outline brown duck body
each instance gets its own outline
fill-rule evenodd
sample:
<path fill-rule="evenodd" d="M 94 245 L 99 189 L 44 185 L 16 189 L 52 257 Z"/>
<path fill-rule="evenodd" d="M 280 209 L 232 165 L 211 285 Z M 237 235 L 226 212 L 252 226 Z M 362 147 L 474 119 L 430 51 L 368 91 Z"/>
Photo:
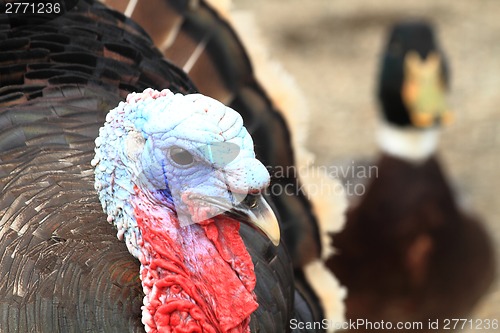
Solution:
<path fill-rule="evenodd" d="M 426 321 L 436 318 L 459 318 L 469 312 L 477 301 L 487 290 L 492 281 L 494 273 L 494 264 L 492 247 L 485 231 L 477 220 L 460 209 L 450 186 L 443 172 L 437 157 L 433 156 L 418 164 L 384 154 L 378 160 L 376 177 L 372 180 L 358 205 L 348 211 L 345 230 L 333 237 L 333 242 L 338 250 L 338 255 L 331 257 L 328 264 L 349 291 L 346 305 L 349 319 L 365 318 L 370 320 L 411 321 Z"/>

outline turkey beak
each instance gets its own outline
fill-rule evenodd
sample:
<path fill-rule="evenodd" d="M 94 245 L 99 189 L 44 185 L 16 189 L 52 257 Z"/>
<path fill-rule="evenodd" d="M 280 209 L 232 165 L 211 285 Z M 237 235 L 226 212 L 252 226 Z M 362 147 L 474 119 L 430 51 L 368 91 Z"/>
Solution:
<path fill-rule="evenodd" d="M 272 209 L 263 196 L 259 194 L 257 195 L 248 194 L 240 204 L 232 209 L 229 213 L 229 215 L 234 215 L 239 218 L 239 220 L 246 223 L 255 228 L 256 228 L 267 236 L 275 246 L 278 246 L 280 241 L 280 227 L 277 218 Z"/>

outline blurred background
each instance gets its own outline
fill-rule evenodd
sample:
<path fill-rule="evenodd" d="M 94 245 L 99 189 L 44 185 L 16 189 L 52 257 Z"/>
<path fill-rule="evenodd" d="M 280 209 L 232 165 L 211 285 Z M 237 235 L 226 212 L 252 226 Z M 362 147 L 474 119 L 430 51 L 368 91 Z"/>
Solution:
<path fill-rule="evenodd" d="M 328 166 L 345 164 L 351 161 L 368 160 L 375 157 L 378 151 L 374 139 L 378 116 L 378 102 L 375 94 L 380 56 L 386 41 L 388 29 L 394 22 L 406 18 L 425 18 L 433 22 L 440 43 L 449 60 L 451 71 L 451 89 L 449 103 L 457 118 L 452 125 L 444 128 L 439 147 L 441 162 L 461 202 L 481 217 L 489 234 L 496 244 L 498 268 L 500 244 L 500 118 L 500 0 L 423 0 L 419 1 L 371 0 L 234 0 L 234 8 L 252 11 L 264 42 L 272 58 L 280 62 L 295 79 L 305 94 L 311 114 L 309 126 L 308 147 L 317 156 L 315 164 Z M 496 281 L 490 291 L 481 301 L 469 318 L 500 319 L 500 287 Z"/>

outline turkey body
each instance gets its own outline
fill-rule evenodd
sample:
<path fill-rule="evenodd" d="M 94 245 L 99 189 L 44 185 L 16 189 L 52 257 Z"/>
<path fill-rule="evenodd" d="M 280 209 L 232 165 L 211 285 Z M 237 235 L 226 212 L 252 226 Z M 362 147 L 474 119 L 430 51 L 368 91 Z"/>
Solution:
<path fill-rule="evenodd" d="M 105 119 L 107 111 L 115 106 L 129 93 L 150 87 L 184 93 L 196 92 L 196 88 L 183 72 L 163 59 L 143 30 L 131 20 L 92 1 L 79 1 L 74 9 L 62 16 L 39 25 L 18 26 L 6 17 L 0 17 L 0 43 L 2 51 L 0 59 L 0 189 L 0 332 L 144 332 L 140 316 L 143 296 L 139 279 L 139 263 L 128 253 L 125 244 L 116 239 L 116 230 L 107 223 L 93 186 L 94 177 L 90 162 L 94 153 L 94 140 Z M 241 234 L 254 263 L 257 280 L 256 293 L 259 307 L 252 315 L 251 332 L 288 332 L 290 318 L 297 318 L 301 321 L 313 321 L 309 307 L 295 290 L 291 260 L 284 246 L 275 247 L 263 236 L 242 224 Z"/>

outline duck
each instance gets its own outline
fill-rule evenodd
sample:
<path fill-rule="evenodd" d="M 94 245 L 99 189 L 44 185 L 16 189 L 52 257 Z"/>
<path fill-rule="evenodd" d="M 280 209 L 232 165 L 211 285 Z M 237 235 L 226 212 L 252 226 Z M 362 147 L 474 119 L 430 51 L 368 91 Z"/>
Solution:
<path fill-rule="evenodd" d="M 461 205 L 437 152 L 442 127 L 453 121 L 454 114 L 449 108 L 445 98 L 450 86 L 450 70 L 447 58 L 439 44 L 432 24 L 424 19 L 397 22 L 390 29 L 380 65 L 377 94 L 380 107 L 380 122 L 376 135 L 379 151 L 378 158 L 371 168 L 376 168 L 370 180 L 365 185 L 365 191 L 347 211 L 345 228 L 330 239 L 337 252 L 328 258 L 327 265 L 347 288 L 346 317 L 352 319 L 364 318 L 368 321 L 415 322 L 427 323 L 448 318 L 466 318 L 478 301 L 488 290 L 494 278 L 495 271 L 493 246 L 479 215 Z M 358 327 L 363 331 L 371 331 L 365 327 Z"/>

